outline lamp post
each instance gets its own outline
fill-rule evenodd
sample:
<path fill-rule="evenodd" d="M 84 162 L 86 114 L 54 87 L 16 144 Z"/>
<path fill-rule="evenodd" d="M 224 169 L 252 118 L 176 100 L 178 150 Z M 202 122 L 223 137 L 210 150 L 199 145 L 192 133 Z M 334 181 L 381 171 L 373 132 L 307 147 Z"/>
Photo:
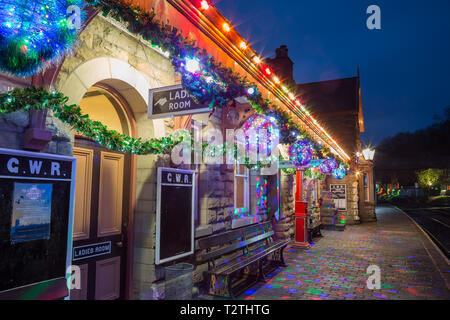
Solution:
<path fill-rule="evenodd" d="M 364 149 L 362 152 L 363 156 L 366 161 L 373 161 L 375 152 L 375 149 L 372 149 L 368 147 L 369 148 Z"/>
<path fill-rule="evenodd" d="M 375 149 L 368 147 L 362 151 L 362 154 L 365 160 L 369 162 L 373 162 L 375 153 Z M 375 179 L 375 173 L 374 166 L 372 166 L 372 172 L 373 188 L 374 204 L 376 207 L 377 199 L 375 184 L 376 180 Z"/>

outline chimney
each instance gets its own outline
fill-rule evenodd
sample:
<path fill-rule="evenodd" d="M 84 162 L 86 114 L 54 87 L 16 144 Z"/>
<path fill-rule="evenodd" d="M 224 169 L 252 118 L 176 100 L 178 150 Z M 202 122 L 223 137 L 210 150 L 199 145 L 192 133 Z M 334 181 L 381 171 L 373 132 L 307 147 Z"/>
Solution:
<path fill-rule="evenodd" d="M 293 66 L 294 64 L 288 55 L 288 49 L 286 45 L 282 45 L 276 49 L 276 57 L 272 59 L 267 59 L 267 63 L 271 66 L 274 72 L 280 77 L 282 81 L 288 84 L 295 85 L 295 82 L 293 78 Z"/>

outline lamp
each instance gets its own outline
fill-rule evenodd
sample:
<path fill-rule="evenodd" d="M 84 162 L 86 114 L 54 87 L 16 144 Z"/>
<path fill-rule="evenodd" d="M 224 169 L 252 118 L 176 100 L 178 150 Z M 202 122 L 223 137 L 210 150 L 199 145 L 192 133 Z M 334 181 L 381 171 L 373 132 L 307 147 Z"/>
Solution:
<path fill-rule="evenodd" d="M 363 156 L 366 161 L 373 161 L 375 152 L 375 149 L 374 149 L 367 148 L 362 151 Z"/>

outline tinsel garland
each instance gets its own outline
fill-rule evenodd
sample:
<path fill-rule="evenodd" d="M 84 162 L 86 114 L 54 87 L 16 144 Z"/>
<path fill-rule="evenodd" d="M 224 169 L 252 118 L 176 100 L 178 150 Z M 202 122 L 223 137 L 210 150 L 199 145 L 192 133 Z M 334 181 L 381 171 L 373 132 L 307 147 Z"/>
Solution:
<path fill-rule="evenodd" d="M 102 12 L 104 16 L 110 16 L 116 20 L 125 23 L 129 31 L 138 35 L 155 46 L 168 53 L 174 67 L 182 76 L 182 84 L 189 94 L 200 103 L 208 104 L 212 110 L 217 106 L 227 106 L 238 97 L 246 96 L 257 113 L 276 118 L 280 124 L 280 143 L 292 144 L 299 138 L 310 140 L 313 147 L 320 158 L 324 158 L 330 155 L 330 149 L 313 142 L 312 136 L 295 122 L 287 111 L 263 98 L 262 94 L 257 90 L 257 86 L 244 77 L 218 62 L 205 50 L 196 46 L 196 42 L 184 37 L 178 29 L 155 19 L 156 14 L 145 10 L 124 0 L 85 0 L 89 4 Z M 185 62 L 187 57 L 198 60 L 203 69 L 200 73 L 190 73 L 185 70 Z M 249 88 L 253 88 L 253 94 L 249 94 Z"/>
<path fill-rule="evenodd" d="M 74 105 L 67 105 L 68 98 L 59 92 L 53 91 L 49 91 L 41 87 L 29 87 L 22 89 L 17 88 L 5 94 L 0 94 L 0 114 L 13 112 L 22 110 L 27 111 L 31 109 L 38 110 L 43 110 L 47 109 L 52 111 L 54 116 L 85 136 L 93 139 L 100 144 L 112 150 L 133 154 L 163 154 L 171 151 L 175 145 L 183 141 L 183 138 L 175 139 L 171 137 L 167 137 L 145 141 L 140 138 L 132 138 L 109 129 L 100 122 L 91 120 L 88 115 L 82 114 L 80 106 Z"/>
<path fill-rule="evenodd" d="M 319 170 L 312 168 L 307 168 L 304 172 L 304 176 L 311 179 L 316 179 L 322 181 L 326 178 L 326 175 L 321 173 Z"/>
<path fill-rule="evenodd" d="M 287 111 L 263 98 L 256 85 L 232 70 L 219 63 L 203 49 L 196 46 L 195 41 L 191 41 L 175 28 L 155 19 L 155 12 L 148 12 L 123 0 L 85 0 L 91 6 L 103 12 L 104 16 L 110 16 L 117 20 L 125 23 L 130 31 L 141 36 L 155 46 L 168 53 L 174 67 L 182 76 L 182 83 L 184 87 L 198 102 L 209 105 L 212 110 L 217 106 L 223 106 L 230 105 L 236 97 L 246 96 L 257 113 L 276 118 L 280 125 L 280 142 L 290 144 L 295 142 L 298 138 L 309 139 L 319 157 L 323 158 L 330 154 L 330 150 L 312 142 L 311 135 L 294 122 Z M 13 99 L 12 104 L 3 102 L 1 112 L 10 112 L 23 109 L 27 110 L 32 107 L 38 110 L 48 108 L 54 111 L 54 115 L 70 125 L 83 134 L 94 139 L 101 144 L 111 149 L 135 154 L 160 153 L 169 152 L 178 142 L 170 138 L 154 139 L 144 142 L 140 139 L 134 139 L 110 130 L 99 122 L 90 120 L 87 115 L 82 115 L 79 107 L 75 105 L 66 106 L 67 98 L 57 92 L 47 94 L 43 88 L 30 88 L 22 91 L 14 91 L 11 97 L 2 95 L 4 99 Z M 203 70 L 199 73 L 190 73 L 185 69 L 186 57 L 198 60 Z M 254 88 L 253 93 L 249 94 L 249 88 Z M 250 165 L 247 157 L 246 164 Z M 28 100 L 33 101 L 31 105 Z"/>
<path fill-rule="evenodd" d="M 149 154 L 161 154 L 170 153 L 175 146 L 182 142 L 186 142 L 192 145 L 196 143 L 193 139 L 192 135 L 186 130 L 181 130 L 176 132 L 169 137 L 144 141 L 140 138 L 134 138 L 121 134 L 114 130 L 110 130 L 100 122 L 91 120 L 87 114 L 83 114 L 81 108 L 76 105 L 67 105 L 68 98 L 61 93 L 56 91 L 50 91 L 42 87 L 28 87 L 23 89 L 19 88 L 15 88 L 7 93 L 0 94 L 0 114 L 6 114 L 18 111 L 27 111 L 31 109 L 38 110 L 51 110 L 53 115 L 87 137 L 94 139 L 96 142 L 109 149 L 126 153 L 142 155 Z M 200 150 L 207 156 L 213 157 L 218 156 L 223 156 L 227 150 L 227 145 L 211 146 L 206 143 L 201 143 Z M 259 161 L 253 163 L 249 157 L 243 156 L 243 164 L 250 169 L 269 167 L 272 161 L 277 161 L 272 158 L 263 162 Z M 238 151 L 237 144 L 234 144 L 231 151 L 235 159 L 238 159 Z"/>

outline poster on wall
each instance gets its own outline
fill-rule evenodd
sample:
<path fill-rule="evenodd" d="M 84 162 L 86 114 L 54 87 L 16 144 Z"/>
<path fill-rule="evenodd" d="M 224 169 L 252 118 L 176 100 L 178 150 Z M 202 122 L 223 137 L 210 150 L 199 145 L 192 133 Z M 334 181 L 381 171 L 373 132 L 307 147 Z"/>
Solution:
<path fill-rule="evenodd" d="M 71 264 L 72 240 L 76 168 L 76 159 L 72 157 L 0 148 L 0 261 L 5 262 L 0 264 L 0 300 L 7 299 L 15 299 L 22 296 L 24 292 L 36 292 L 32 299 L 39 299 L 51 296 L 56 299 L 63 298 L 68 295 L 66 272 Z M 40 284 L 46 282 L 45 288 Z"/>
<path fill-rule="evenodd" d="M 195 207 L 194 203 L 195 197 L 195 171 L 174 169 L 170 168 L 158 168 L 157 193 L 156 241 L 156 264 L 160 264 L 168 262 L 194 254 L 194 213 Z"/>
<path fill-rule="evenodd" d="M 333 195 L 334 203 L 335 201 L 335 206 L 338 211 L 346 211 L 347 209 L 346 187 L 346 185 L 344 184 L 331 184 L 330 186 L 330 190 Z"/>
<path fill-rule="evenodd" d="M 13 206 L 11 224 L 11 234 L 10 239 L 11 243 L 16 243 L 50 238 L 51 209 L 52 193 L 52 184 L 14 183 Z"/>

